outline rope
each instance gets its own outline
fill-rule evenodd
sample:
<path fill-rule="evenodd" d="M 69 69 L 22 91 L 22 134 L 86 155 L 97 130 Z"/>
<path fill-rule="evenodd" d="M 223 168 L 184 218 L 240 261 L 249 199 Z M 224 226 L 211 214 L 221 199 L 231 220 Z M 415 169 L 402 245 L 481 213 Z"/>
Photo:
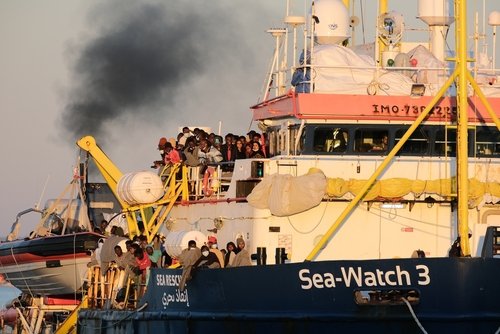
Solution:
<path fill-rule="evenodd" d="M 34 298 L 34 296 L 31 290 L 29 285 L 28 285 L 25 276 L 24 278 L 23 270 L 19 270 L 19 272 L 21 275 L 26 287 L 28 290 L 31 297 Z M 13 252 L 13 247 L 11 247 L 10 250 L 11 250 L 11 254 L 15 262 L 17 267 L 19 268 L 19 265 Z"/>
<path fill-rule="evenodd" d="M 361 18 L 361 23 L 363 39 L 363 44 L 366 44 L 365 27 L 364 13 L 364 9 L 363 5 L 364 1 L 362 0 L 360 0 Z"/>
<path fill-rule="evenodd" d="M 29 238 L 32 239 L 38 234 L 39 229 L 43 226 L 46 221 L 51 215 L 51 214 L 56 213 L 57 215 L 57 206 L 62 199 L 63 195 L 64 197 L 67 191 L 71 189 L 72 185 L 73 182 L 70 182 L 59 196 L 50 207 L 45 210 L 44 211 L 44 216 L 42 213 L 42 217 L 41 219 L 36 226 L 34 230 L 30 235 Z"/>
<path fill-rule="evenodd" d="M 77 279 L 78 273 L 76 259 L 76 234 L 74 234 L 73 237 L 73 251 L 74 269 L 74 288 L 75 286 L 74 293 L 74 300 L 77 300 L 77 290 L 79 287 L 77 286 L 78 278 Z"/>
<path fill-rule="evenodd" d="M 308 234 L 315 230 L 319 225 L 322 221 L 326 212 L 327 207 L 329 203 L 328 201 L 325 205 L 323 212 L 319 220 L 315 226 L 311 229 L 309 231 L 305 232 L 300 231 L 295 227 L 290 219 L 290 216 L 287 216 L 288 221 L 290 224 L 290 225 L 297 233 L 302 234 Z"/>
<path fill-rule="evenodd" d="M 390 95 L 386 91 L 390 89 L 390 86 L 388 84 L 382 83 L 378 81 L 374 80 L 372 80 L 369 85 L 368 84 L 367 91 L 368 95 L 377 95 L 379 91 L 382 91 L 386 93 L 386 95 Z"/>
<path fill-rule="evenodd" d="M 413 310 L 413 309 L 411 305 L 407 299 L 403 297 L 402 300 L 404 301 L 408 308 L 413 318 L 420 329 L 424 334 L 428 334 L 427 332 L 418 319 L 416 315 Z"/>

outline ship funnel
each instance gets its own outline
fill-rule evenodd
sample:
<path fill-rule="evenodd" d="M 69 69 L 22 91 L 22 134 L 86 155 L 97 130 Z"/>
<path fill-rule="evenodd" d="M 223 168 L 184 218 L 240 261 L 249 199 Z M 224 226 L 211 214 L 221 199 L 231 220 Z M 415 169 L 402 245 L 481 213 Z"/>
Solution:
<path fill-rule="evenodd" d="M 318 0 L 314 1 L 313 16 L 315 23 L 314 33 L 315 37 L 315 41 L 319 44 L 338 44 L 349 38 L 351 35 L 350 28 L 351 20 L 347 8 L 341 0 Z"/>

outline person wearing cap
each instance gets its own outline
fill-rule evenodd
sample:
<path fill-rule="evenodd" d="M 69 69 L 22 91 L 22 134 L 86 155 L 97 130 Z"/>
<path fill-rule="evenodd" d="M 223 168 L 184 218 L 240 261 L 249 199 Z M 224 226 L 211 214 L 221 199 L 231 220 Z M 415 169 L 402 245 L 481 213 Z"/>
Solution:
<path fill-rule="evenodd" d="M 175 150 L 171 142 L 166 142 L 165 144 L 163 168 L 161 170 L 160 175 L 161 177 L 164 182 L 170 173 L 173 165 L 181 162 L 181 159 L 179 151 Z"/>
<path fill-rule="evenodd" d="M 236 255 L 232 264 L 231 267 L 248 266 L 252 265 L 251 261 L 250 254 L 246 248 L 245 247 L 246 245 L 244 239 L 240 237 L 241 238 L 238 238 L 236 243 L 239 250 L 239 251 Z"/>
<path fill-rule="evenodd" d="M 165 144 L 167 143 L 167 139 L 165 137 L 161 137 L 158 144 L 158 149 L 160 153 L 161 157 L 161 160 L 155 160 L 152 166 L 150 167 L 156 169 L 160 168 L 160 172 L 164 164 L 165 154 L 164 149 L 165 151 Z"/>
<path fill-rule="evenodd" d="M 215 236 L 209 236 L 208 239 L 207 245 L 210 251 L 216 255 L 220 264 L 221 268 L 224 268 L 224 257 L 221 251 L 218 249 L 217 244 L 217 240 Z"/>

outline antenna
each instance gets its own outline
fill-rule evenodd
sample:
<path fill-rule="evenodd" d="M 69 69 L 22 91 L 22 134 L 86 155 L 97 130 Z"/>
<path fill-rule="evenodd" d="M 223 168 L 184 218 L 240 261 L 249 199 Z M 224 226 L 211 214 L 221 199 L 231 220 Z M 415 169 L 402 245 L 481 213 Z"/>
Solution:
<path fill-rule="evenodd" d="M 285 19 L 285 23 L 293 28 L 293 58 L 292 56 L 293 62 L 293 67 L 297 66 L 296 65 L 297 51 L 297 28 L 300 26 L 305 25 L 305 17 L 301 16 L 287 16 Z"/>
<path fill-rule="evenodd" d="M 43 188 L 39 199 L 38 201 L 35 205 L 35 209 L 38 210 L 40 209 L 40 204 L 44 195 L 48 182 L 50 178 L 50 174 L 48 174 Z"/>

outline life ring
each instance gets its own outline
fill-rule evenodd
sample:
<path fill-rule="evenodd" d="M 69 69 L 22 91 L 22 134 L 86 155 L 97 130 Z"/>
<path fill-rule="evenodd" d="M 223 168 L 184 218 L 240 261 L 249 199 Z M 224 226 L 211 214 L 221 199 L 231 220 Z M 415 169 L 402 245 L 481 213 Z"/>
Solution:
<path fill-rule="evenodd" d="M 214 190 L 212 184 L 213 178 L 214 180 L 215 168 L 213 167 L 207 167 L 204 173 L 202 185 L 203 193 L 206 196 L 211 196 L 214 192 Z"/>

